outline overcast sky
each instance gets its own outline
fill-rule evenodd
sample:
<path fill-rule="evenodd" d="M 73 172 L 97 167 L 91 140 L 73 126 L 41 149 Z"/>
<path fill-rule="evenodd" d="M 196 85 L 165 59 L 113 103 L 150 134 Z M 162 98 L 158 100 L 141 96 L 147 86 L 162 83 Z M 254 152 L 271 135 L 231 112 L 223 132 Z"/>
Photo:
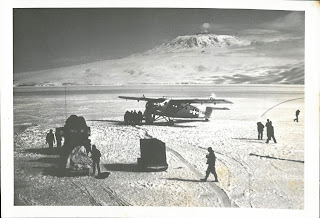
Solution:
<path fill-rule="evenodd" d="M 112 9 L 14 9 L 14 73 L 61 67 L 114 58 L 120 58 L 135 53 L 142 52 L 180 35 L 190 35 L 206 31 L 216 34 L 223 34 L 234 35 L 252 40 L 263 41 L 275 41 L 284 40 L 304 43 L 304 12 L 252 10 L 206 9 Z"/>

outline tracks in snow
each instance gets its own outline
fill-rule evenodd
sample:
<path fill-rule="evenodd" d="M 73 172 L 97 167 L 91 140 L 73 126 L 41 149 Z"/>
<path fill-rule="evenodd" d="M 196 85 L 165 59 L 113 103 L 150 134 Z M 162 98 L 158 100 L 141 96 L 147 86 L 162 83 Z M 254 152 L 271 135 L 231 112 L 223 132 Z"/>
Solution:
<path fill-rule="evenodd" d="M 71 181 L 72 185 L 81 191 L 86 197 L 89 201 L 92 206 L 108 206 L 108 204 L 107 204 L 96 196 L 83 184 L 79 181 L 75 182 L 76 181 Z M 112 200 L 119 206 L 132 206 L 131 204 L 109 187 L 104 187 L 100 185 L 99 187 L 106 193 L 107 193 L 111 200 Z"/>
<path fill-rule="evenodd" d="M 248 202 L 251 208 L 253 207 L 251 201 L 251 196 L 253 191 L 251 188 L 252 180 L 255 179 L 254 173 L 249 165 L 242 161 L 237 160 L 236 158 L 230 155 L 225 154 L 217 151 L 214 152 L 220 155 L 220 161 L 224 163 L 227 167 L 227 165 L 231 166 L 234 164 L 230 163 L 230 160 L 241 167 L 246 173 L 248 176 L 248 185 L 247 189 L 249 193 Z M 208 149 L 200 146 L 198 146 L 199 148 L 207 150 Z"/>
<path fill-rule="evenodd" d="M 14 205 L 19 206 L 34 206 L 39 205 L 38 203 L 33 200 L 28 198 L 24 196 L 20 193 L 14 195 Z"/>
<path fill-rule="evenodd" d="M 231 202 L 229 198 L 223 189 L 222 189 L 215 184 L 213 183 L 207 182 L 207 183 L 210 187 L 217 195 L 219 199 L 222 206 L 227 207 L 231 207 Z M 196 170 L 193 166 L 184 159 L 178 152 L 167 146 L 167 150 L 169 151 L 176 157 L 195 174 L 199 177 L 203 176 L 200 172 Z"/>
<path fill-rule="evenodd" d="M 221 205 L 224 207 L 231 207 L 231 202 L 228 196 L 225 191 L 213 183 L 207 182 L 207 183 L 210 187 L 217 195 Z M 179 153 L 173 149 L 167 146 L 166 145 L 167 150 L 173 154 L 176 157 L 190 170 L 199 177 L 199 178 L 203 176 L 200 172 L 195 169 L 186 159 L 182 157 L 180 153 Z M 147 130 L 141 127 L 135 127 L 139 130 L 143 130 L 144 131 L 144 135 L 148 137 L 152 137 L 148 132 Z"/>
<path fill-rule="evenodd" d="M 72 180 L 72 185 L 79 189 L 80 189 L 80 190 L 88 199 L 91 204 L 91 205 L 96 206 L 102 206 L 107 204 L 103 202 L 94 195 L 93 195 L 91 191 L 79 181 L 77 181 L 77 183 L 73 181 Z"/>
<path fill-rule="evenodd" d="M 119 206 L 132 206 L 131 204 L 122 197 L 120 196 L 113 190 L 109 187 L 102 187 L 103 190 L 109 195 L 111 199 L 116 201 L 117 202 Z"/>

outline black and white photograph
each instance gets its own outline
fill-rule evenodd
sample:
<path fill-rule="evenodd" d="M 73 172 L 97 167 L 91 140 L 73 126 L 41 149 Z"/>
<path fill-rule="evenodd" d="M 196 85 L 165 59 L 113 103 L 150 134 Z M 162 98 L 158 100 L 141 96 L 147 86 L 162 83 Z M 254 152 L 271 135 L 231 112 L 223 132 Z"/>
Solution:
<path fill-rule="evenodd" d="M 7 145 L 13 152 L 13 206 L 101 206 L 123 208 L 131 207 L 146 208 L 158 207 L 195 208 L 283 209 L 302 212 L 306 207 L 306 135 L 306 47 L 306 10 L 185 7 L 116 7 L 80 8 L 76 7 L 12 7 L 13 70 L 12 75 L 12 145 Z"/>

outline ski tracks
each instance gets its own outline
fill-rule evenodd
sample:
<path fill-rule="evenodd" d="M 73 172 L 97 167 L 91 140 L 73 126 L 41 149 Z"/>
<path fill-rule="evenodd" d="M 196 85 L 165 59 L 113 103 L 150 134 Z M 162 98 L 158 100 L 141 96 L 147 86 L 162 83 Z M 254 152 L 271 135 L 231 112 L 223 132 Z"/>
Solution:
<path fill-rule="evenodd" d="M 231 202 L 225 191 L 216 185 L 216 184 L 208 182 L 209 183 L 207 183 L 210 187 L 217 195 L 219 199 L 222 206 L 227 207 L 231 207 Z M 167 145 L 167 150 L 169 151 L 183 163 L 189 169 L 195 174 L 199 177 L 204 176 L 199 172 L 189 163 L 176 151 L 171 148 L 170 149 Z"/>
<path fill-rule="evenodd" d="M 109 196 L 112 200 L 116 201 L 119 206 L 132 206 L 131 204 L 122 197 L 120 196 L 113 190 L 109 187 L 102 187 L 102 188 Z"/>
<path fill-rule="evenodd" d="M 73 181 L 71 182 L 73 186 L 80 190 L 86 197 L 89 201 L 91 205 L 95 206 L 99 206 L 108 205 L 102 201 L 95 196 L 91 191 L 79 181 L 75 182 Z"/>
<path fill-rule="evenodd" d="M 213 183 L 207 183 L 210 187 L 217 195 L 221 205 L 224 207 L 231 207 L 231 202 L 228 196 L 224 190 Z M 166 147 L 169 152 L 170 152 L 177 158 L 190 170 L 199 177 L 203 176 L 202 175 L 202 174 L 193 167 L 186 159 L 182 157 L 180 153 L 171 148 L 167 146 Z M 148 132 L 147 130 L 141 127 L 135 127 L 139 130 L 140 130 L 144 131 L 144 135 L 150 137 L 152 137 Z M 141 133 L 140 134 L 141 136 Z"/>
<path fill-rule="evenodd" d="M 13 204 L 20 206 L 34 206 L 39 205 L 38 202 L 36 202 L 33 200 L 24 196 L 20 193 L 16 194 L 14 196 L 14 201 L 15 203 Z"/>
<path fill-rule="evenodd" d="M 79 181 L 75 182 L 76 181 L 71 181 L 72 185 L 81 191 L 86 197 L 89 201 L 92 206 L 110 206 L 102 200 L 95 195 L 93 193 L 91 190 Z M 114 203 L 115 205 L 120 206 L 132 206 L 131 204 L 120 195 L 113 190 L 109 187 L 107 186 L 105 187 L 101 185 L 97 186 L 95 186 L 100 188 L 100 192 L 98 193 L 106 193 Z"/>

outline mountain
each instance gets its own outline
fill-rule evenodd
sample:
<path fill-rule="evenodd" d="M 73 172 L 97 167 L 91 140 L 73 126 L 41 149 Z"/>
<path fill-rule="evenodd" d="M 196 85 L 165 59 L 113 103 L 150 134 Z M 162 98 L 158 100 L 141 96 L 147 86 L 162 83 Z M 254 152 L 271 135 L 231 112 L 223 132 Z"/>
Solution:
<path fill-rule="evenodd" d="M 198 83 L 225 84 L 304 84 L 304 47 L 303 43 L 298 44 L 293 41 L 279 41 L 264 43 L 259 43 L 259 41 L 248 41 L 235 36 L 207 34 L 198 34 L 194 35 L 179 36 L 171 40 L 141 54 L 134 54 L 122 59 L 108 60 L 67 67 L 14 74 L 14 86 L 30 85 L 35 86 L 58 86 L 64 83 L 92 85 L 111 85 L 134 84 L 144 84 L 148 83 L 155 84 L 194 84 Z"/>
<path fill-rule="evenodd" d="M 250 45 L 249 41 L 239 39 L 234 36 L 228 35 L 217 35 L 209 33 L 199 33 L 201 34 L 193 35 L 179 36 L 170 41 L 156 47 L 146 52 L 146 54 L 158 53 L 171 52 L 179 52 L 194 49 L 200 49 L 232 47 L 238 47 Z"/>

